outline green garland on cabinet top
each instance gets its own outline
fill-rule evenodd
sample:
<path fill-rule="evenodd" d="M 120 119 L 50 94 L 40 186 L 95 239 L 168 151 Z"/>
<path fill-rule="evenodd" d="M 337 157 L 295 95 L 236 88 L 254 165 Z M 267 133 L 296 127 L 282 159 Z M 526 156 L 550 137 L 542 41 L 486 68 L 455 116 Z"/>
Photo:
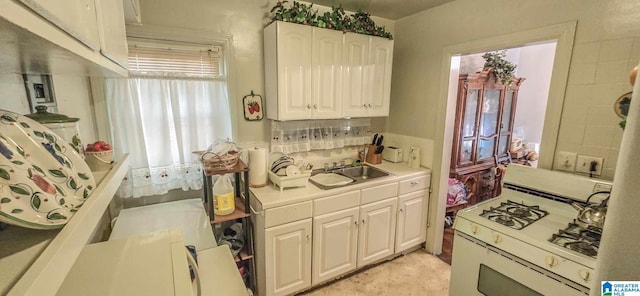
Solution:
<path fill-rule="evenodd" d="M 346 14 L 342 6 L 336 7 L 332 6 L 332 11 L 319 15 L 317 10 L 313 10 L 313 4 L 308 5 L 295 1 L 288 7 L 285 5 L 289 1 L 279 1 L 271 10 L 271 21 L 281 21 L 313 26 L 317 27 L 343 31 L 343 33 L 351 32 L 382 37 L 390 39 L 393 39 L 392 34 L 386 30 L 384 26 L 378 26 L 371 18 L 369 13 L 365 12 L 359 11 L 352 15 Z"/>

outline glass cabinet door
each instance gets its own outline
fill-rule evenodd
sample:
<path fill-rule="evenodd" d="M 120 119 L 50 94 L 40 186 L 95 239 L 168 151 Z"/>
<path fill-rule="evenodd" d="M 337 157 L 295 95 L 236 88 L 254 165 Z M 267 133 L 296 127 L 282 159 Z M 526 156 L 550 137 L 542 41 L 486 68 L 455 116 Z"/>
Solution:
<path fill-rule="evenodd" d="M 498 141 L 498 150 L 497 152 L 498 160 L 501 161 L 509 158 L 510 149 L 511 133 L 511 122 L 513 119 L 512 110 L 514 106 L 514 98 L 515 92 L 512 90 L 507 90 L 505 94 L 504 99 L 502 110 L 501 120 L 500 127 L 500 135 Z"/>
<path fill-rule="evenodd" d="M 511 124 L 511 113 L 513 105 L 513 100 L 514 92 L 512 91 L 507 91 L 505 95 L 501 123 L 500 131 L 503 132 L 509 132 L 509 131 Z"/>
<path fill-rule="evenodd" d="M 495 152 L 495 144 L 496 140 L 495 136 L 487 139 L 481 139 L 478 141 L 477 154 L 477 162 L 484 162 L 483 159 L 486 159 L 491 158 L 491 161 L 493 161 L 493 157 Z"/>
<path fill-rule="evenodd" d="M 496 89 L 488 89 L 485 90 L 483 102 L 481 107 L 480 130 L 480 136 L 486 137 L 491 136 L 497 133 L 498 125 L 498 118 L 500 102 L 500 90 Z"/>
<path fill-rule="evenodd" d="M 474 136 L 475 134 L 476 117 L 479 98 L 479 89 L 468 89 L 466 101 L 464 108 L 464 115 L 462 123 L 462 137 Z"/>

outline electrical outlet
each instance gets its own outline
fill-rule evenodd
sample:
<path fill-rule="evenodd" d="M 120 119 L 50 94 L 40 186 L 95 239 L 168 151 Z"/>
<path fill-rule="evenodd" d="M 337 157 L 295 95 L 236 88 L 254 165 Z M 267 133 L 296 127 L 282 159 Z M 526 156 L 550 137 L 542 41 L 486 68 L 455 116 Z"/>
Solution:
<path fill-rule="evenodd" d="M 557 156 L 555 167 L 556 169 L 566 171 L 572 172 L 575 171 L 576 167 L 576 161 L 577 153 L 573 152 L 560 151 Z"/>
<path fill-rule="evenodd" d="M 587 174 L 598 175 L 598 176 L 602 174 L 603 162 L 603 157 L 598 157 L 582 155 L 578 155 L 577 159 L 576 168 L 576 172 L 584 173 Z"/>
<path fill-rule="evenodd" d="M 611 184 L 607 184 L 598 182 L 596 182 L 594 186 L 594 188 L 592 192 L 605 191 L 610 191 L 612 190 L 612 186 Z"/>

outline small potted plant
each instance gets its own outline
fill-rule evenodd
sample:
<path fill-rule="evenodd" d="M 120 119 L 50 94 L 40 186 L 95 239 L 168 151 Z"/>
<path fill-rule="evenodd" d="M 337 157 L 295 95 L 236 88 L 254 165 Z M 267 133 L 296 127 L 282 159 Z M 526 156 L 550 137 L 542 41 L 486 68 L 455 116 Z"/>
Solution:
<path fill-rule="evenodd" d="M 497 78 L 499 78 L 504 85 L 509 85 L 513 81 L 514 77 L 514 73 L 517 66 L 510 62 L 506 60 L 506 50 L 498 50 L 500 51 L 488 52 L 481 56 L 485 59 L 484 69 L 493 68 L 495 74 Z"/>

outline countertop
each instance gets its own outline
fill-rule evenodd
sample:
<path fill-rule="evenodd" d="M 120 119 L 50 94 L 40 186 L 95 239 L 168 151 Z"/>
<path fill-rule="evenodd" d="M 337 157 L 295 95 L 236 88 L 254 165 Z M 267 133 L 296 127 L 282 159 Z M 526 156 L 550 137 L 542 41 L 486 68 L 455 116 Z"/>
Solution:
<path fill-rule="evenodd" d="M 381 164 L 367 164 L 391 174 L 391 175 L 366 182 L 358 184 L 346 186 L 328 190 L 323 190 L 308 182 L 306 187 L 286 188 L 282 191 L 276 186 L 270 183 L 266 186 L 258 188 L 249 188 L 252 196 L 251 205 L 254 211 L 262 211 L 267 209 L 312 200 L 318 198 L 370 187 L 411 178 L 431 173 L 431 169 L 422 167 L 414 169 L 409 167 L 406 162 L 398 163 L 394 163 L 383 160 Z"/>

